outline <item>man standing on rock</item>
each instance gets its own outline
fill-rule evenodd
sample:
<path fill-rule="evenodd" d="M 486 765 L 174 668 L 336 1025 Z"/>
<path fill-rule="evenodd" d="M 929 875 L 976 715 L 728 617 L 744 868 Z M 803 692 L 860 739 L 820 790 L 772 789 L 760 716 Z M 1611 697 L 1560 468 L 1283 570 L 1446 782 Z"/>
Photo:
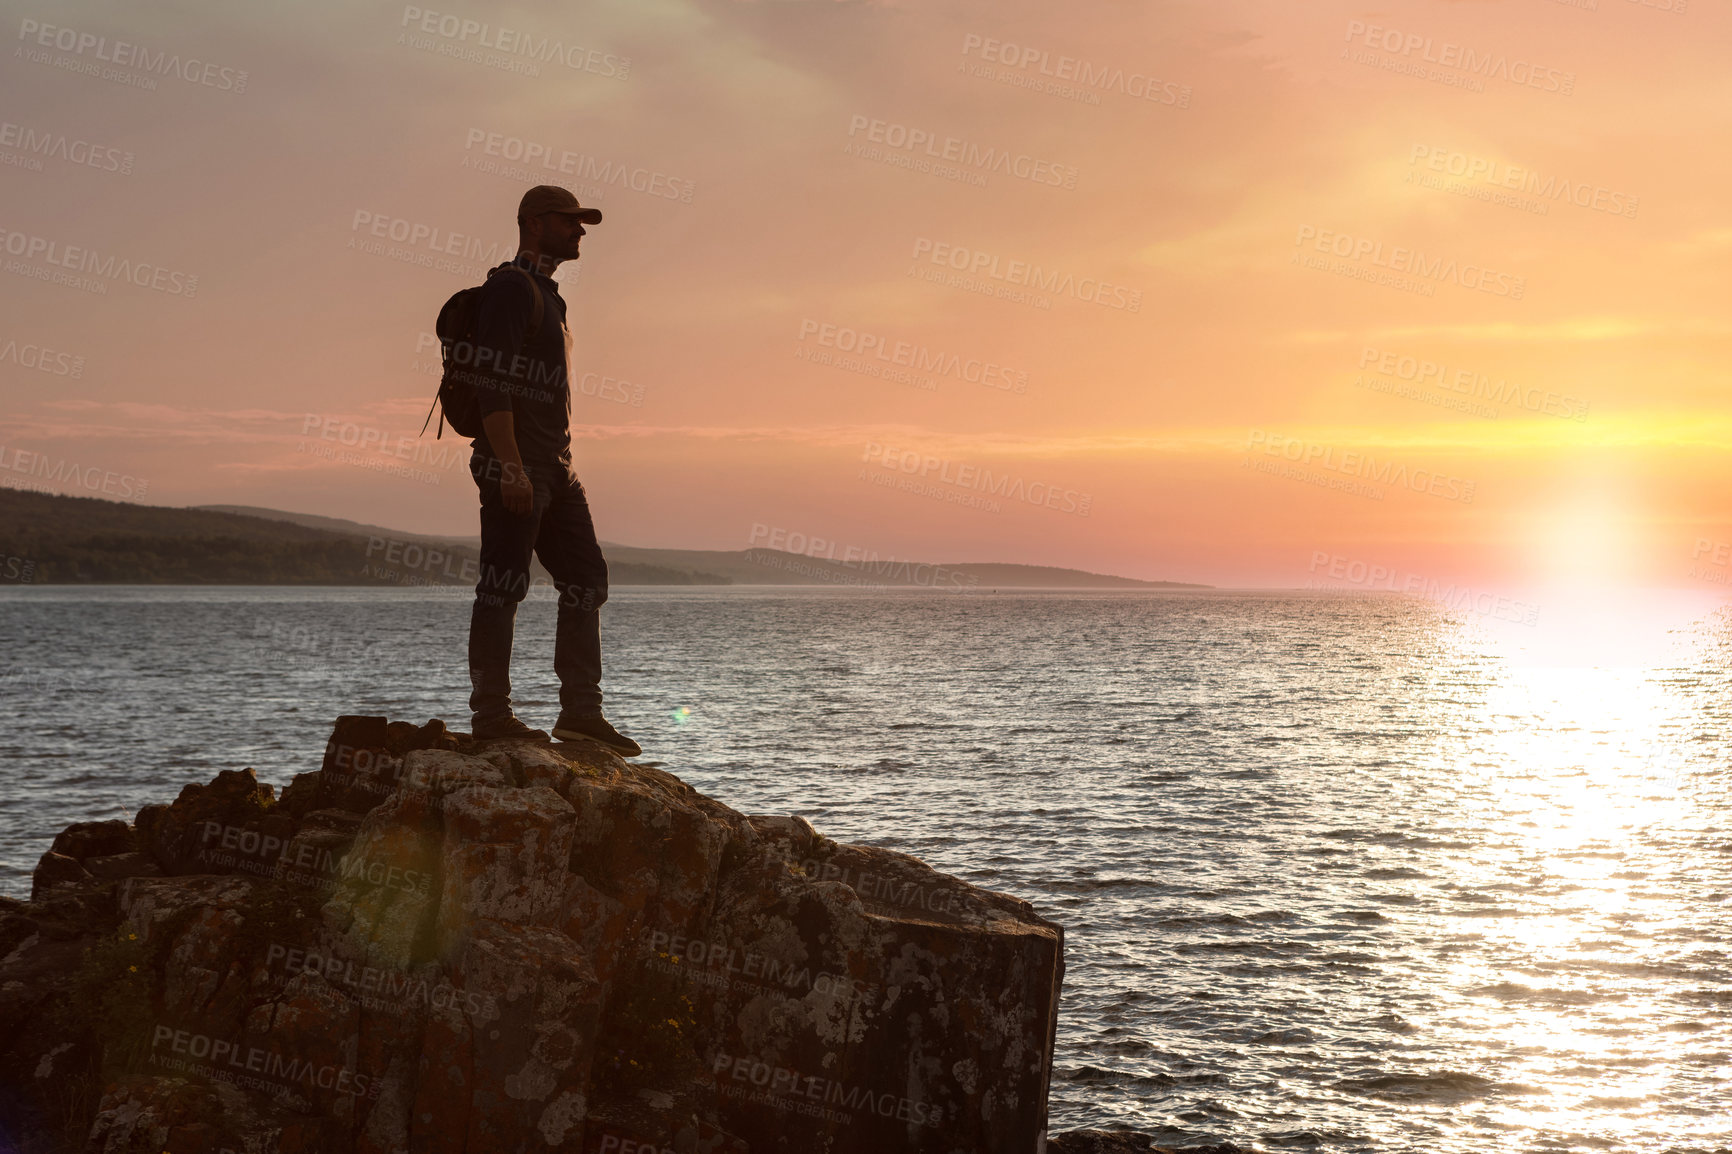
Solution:
<path fill-rule="evenodd" d="M 560 681 L 560 715 L 551 735 L 559 740 L 591 739 L 627 758 L 642 753 L 638 744 L 615 730 L 602 714 L 599 608 L 607 599 L 607 567 L 596 537 L 584 490 L 573 472 L 570 431 L 569 330 L 565 323 L 566 305 L 551 274 L 561 262 L 578 259 L 583 225 L 600 223 L 601 211 L 585 207 L 565 188 L 544 185 L 531 188 L 520 201 L 518 256 L 491 272 L 479 298 L 474 329 L 478 357 L 489 357 L 494 370 L 475 382 L 482 432 L 474 438 L 471 471 L 480 491 L 481 574 L 472 611 L 468 653 L 474 737 L 547 739 L 512 712 L 510 670 L 516 608 L 529 589 L 531 556 L 538 556 L 552 577 L 558 598 L 554 667 Z"/>

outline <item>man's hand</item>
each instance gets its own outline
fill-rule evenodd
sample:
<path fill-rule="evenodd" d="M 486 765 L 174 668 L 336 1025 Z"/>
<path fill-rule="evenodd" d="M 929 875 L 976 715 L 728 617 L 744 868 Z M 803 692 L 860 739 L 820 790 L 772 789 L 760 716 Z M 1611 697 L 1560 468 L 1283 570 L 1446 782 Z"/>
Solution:
<path fill-rule="evenodd" d="M 507 510 L 517 516 L 527 516 L 532 512 L 534 497 L 533 485 L 526 470 L 520 465 L 504 462 L 500 486 L 501 498 Z"/>
<path fill-rule="evenodd" d="M 516 516 L 528 516 L 533 510 L 534 490 L 529 476 L 523 465 L 514 434 L 514 415 L 510 410 L 486 414 L 483 418 L 483 425 L 487 440 L 502 468 L 500 487 L 502 501 L 508 511 Z"/>

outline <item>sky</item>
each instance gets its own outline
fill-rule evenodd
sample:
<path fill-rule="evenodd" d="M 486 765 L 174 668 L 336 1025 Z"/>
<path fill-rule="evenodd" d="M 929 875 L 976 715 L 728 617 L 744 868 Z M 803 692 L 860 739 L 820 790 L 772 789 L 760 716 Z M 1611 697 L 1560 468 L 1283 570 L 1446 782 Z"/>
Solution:
<path fill-rule="evenodd" d="M 1217 585 L 1395 588 L 1447 581 L 1495 591 L 1560 580 L 1715 591 L 1732 579 L 1726 380 L 1732 17 L 1704 0 L 1417 0 L 1374 7 L 1323 0 L 852 3 L 659 0 L 455 5 L 6 2 L 0 125 L 0 483 L 158 504 L 252 504 L 441 534 L 477 531 L 465 442 L 419 431 L 438 382 L 432 322 L 444 300 L 512 251 L 516 200 L 531 183 L 562 183 L 605 214 L 560 278 L 572 321 L 576 460 L 604 542 L 727 550 L 793 539 L 806 551 L 1042 564 Z"/>

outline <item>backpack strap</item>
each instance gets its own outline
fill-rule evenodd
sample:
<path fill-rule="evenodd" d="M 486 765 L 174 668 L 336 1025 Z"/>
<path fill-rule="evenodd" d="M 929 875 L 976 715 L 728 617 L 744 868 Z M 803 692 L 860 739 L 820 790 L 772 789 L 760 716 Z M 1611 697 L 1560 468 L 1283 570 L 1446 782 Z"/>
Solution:
<path fill-rule="evenodd" d="M 507 266 L 521 275 L 529 286 L 532 294 L 532 318 L 525 335 L 525 340 L 532 339 L 538 332 L 544 318 L 545 306 L 543 293 L 531 274 L 513 261 Z"/>

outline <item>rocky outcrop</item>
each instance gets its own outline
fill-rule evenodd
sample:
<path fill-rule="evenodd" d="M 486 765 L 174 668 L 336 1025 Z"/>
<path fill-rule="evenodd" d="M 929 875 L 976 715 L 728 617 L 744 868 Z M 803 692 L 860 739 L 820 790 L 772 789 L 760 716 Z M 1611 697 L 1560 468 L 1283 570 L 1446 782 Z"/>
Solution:
<path fill-rule="evenodd" d="M 286 1154 L 567 1150 L 590 1152 L 1031 1152 L 1043 1149 L 1063 934 L 1019 899 L 973 887 L 894 851 L 835 844 L 798 817 L 745 817 L 654 768 L 628 765 L 593 744 L 477 743 L 442 726 L 339 718 L 319 771 L 298 776 L 279 796 L 247 769 L 184 788 L 173 804 L 145 806 L 134 823 L 81 823 L 60 834 L 36 871 L 31 902 L 0 901 L 0 1149 Z"/>

